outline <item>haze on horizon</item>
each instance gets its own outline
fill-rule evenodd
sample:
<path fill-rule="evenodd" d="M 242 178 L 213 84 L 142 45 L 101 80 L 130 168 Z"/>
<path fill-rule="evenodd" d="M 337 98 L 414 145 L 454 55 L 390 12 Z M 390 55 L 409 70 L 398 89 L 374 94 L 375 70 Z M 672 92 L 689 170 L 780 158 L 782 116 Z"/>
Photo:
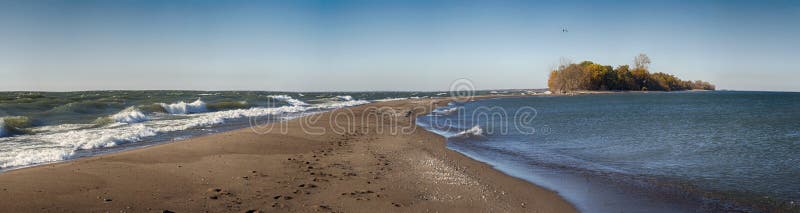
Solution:
<path fill-rule="evenodd" d="M 800 3 L 796 1 L 570 1 L 395 1 L 56 1 L 0 1 L 0 91 L 40 90 L 57 91 L 125 89 L 253 90 L 308 91 L 421 90 L 446 90 L 451 82 L 459 78 L 470 78 L 478 89 L 513 88 L 545 88 L 548 72 L 564 57 L 577 61 L 589 60 L 603 64 L 629 64 L 638 53 L 647 53 L 653 61 L 652 71 L 671 73 L 683 79 L 711 81 L 718 89 L 800 91 L 800 73 L 796 68 L 800 46 Z"/>

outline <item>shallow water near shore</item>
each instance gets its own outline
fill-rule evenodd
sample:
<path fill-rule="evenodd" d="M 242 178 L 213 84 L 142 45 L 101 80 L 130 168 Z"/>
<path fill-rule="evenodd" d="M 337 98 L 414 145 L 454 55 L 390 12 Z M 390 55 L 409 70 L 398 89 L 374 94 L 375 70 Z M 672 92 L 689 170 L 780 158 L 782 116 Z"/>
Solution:
<path fill-rule="evenodd" d="M 800 198 L 800 157 L 800 122 L 800 93 L 764 92 L 675 92 L 671 93 L 636 93 L 491 99 L 462 103 L 453 103 L 417 120 L 419 125 L 449 138 L 448 147 L 491 165 L 504 172 L 557 191 L 583 211 L 594 212 L 638 211 L 675 212 L 739 210 L 746 211 L 770 211 L 784 209 L 797 209 Z M 528 117 L 513 115 L 528 111 Z"/>

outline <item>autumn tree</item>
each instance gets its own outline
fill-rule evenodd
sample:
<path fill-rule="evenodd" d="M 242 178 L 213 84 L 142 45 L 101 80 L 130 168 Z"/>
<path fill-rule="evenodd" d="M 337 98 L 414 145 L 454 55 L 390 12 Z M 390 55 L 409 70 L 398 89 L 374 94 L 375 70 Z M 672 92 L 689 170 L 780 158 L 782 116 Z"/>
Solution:
<path fill-rule="evenodd" d="M 697 81 L 684 81 L 678 78 L 673 75 L 661 72 L 649 73 L 650 58 L 644 54 L 640 54 L 634 58 L 634 68 L 627 65 L 622 65 L 615 67 L 598 64 L 590 61 L 586 61 L 576 64 L 568 60 L 563 59 L 559 66 L 551 71 L 548 81 L 548 86 L 551 92 L 562 93 L 579 90 L 640 90 L 671 91 L 697 89 L 708 90 L 714 90 L 715 86 L 709 82 Z"/>

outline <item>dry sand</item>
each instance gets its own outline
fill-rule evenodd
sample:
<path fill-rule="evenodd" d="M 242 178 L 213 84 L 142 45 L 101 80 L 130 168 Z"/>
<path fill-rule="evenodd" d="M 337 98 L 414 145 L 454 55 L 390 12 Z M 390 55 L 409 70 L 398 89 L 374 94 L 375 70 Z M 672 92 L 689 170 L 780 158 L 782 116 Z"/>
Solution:
<path fill-rule="evenodd" d="M 249 128 L 122 152 L 15 170 L 0 174 L 0 212 L 164 212 L 168 210 L 174 212 L 375 212 L 577 212 L 575 208 L 554 192 L 504 174 L 445 147 L 445 138 L 415 126 L 412 119 L 430 111 L 432 106 L 445 104 L 447 100 L 418 99 L 376 103 L 324 113 L 270 125 L 275 127 L 270 133 L 258 134 Z M 389 127 L 410 128 L 414 131 L 393 134 Z M 318 132 L 325 129 L 325 134 L 308 134 L 303 129 Z M 348 129 L 350 133 L 336 134 L 337 130 Z M 285 133 L 278 129 L 283 124 Z M 334 119 L 340 125 L 331 125 Z"/>

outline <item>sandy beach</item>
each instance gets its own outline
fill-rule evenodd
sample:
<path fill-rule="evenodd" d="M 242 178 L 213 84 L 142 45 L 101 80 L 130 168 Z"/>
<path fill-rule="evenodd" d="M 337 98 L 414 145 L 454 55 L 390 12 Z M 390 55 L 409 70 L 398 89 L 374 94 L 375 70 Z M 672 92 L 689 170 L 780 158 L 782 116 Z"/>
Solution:
<path fill-rule="evenodd" d="M 122 152 L 15 170 L 0 174 L 0 205 L 4 211 L 28 212 L 317 212 L 577 212 L 574 207 L 554 192 L 504 174 L 445 147 L 445 138 L 415 126 L 413 119 L 429 112 L 433 107 L 446 104 L 446 99 L 413 99 L 397 101 L 380 102 L 313 115 L 308 119 L 300 118 L 252 129 L 248 128 Z M 412 131 L 392 132 L 393 127 Z M 262 131 L 273 126 L 272 132 Z"/>

